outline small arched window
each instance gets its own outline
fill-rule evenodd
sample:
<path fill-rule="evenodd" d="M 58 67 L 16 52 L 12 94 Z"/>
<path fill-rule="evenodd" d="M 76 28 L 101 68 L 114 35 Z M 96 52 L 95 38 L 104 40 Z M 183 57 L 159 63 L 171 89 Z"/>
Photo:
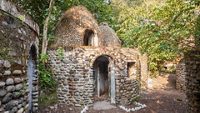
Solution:
<path fill-rule="evenodd" d="M 92 30 L 86 29 L 85 32 L 84 37 L 84 41 L 83 39 L 84 43 L 83 45 L 86 46 L 93 46 L 94 38 L 94 32 Z"/>

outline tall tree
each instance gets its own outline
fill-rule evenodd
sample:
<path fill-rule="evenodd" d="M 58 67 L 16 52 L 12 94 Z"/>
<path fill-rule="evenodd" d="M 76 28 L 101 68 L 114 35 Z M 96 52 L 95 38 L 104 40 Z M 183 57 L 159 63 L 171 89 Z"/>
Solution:
<path fill-rule="evenodd" d="M 55 1 L 54 0 L 50 0 L 48 11 L 48 14 L 44 22 L 43 31 L 42 47 L 41 53 L 44 54 L 46 54 L 48 43 L 48 36 L 47 38 L 48 34 L 48 30 L 49 20 L 50 19 L 54 4 Z"/>

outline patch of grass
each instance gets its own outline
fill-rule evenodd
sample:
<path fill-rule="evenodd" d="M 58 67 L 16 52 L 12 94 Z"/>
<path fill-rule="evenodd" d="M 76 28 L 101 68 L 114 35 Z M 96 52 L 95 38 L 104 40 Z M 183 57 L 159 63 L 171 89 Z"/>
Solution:
<path fill-rule="evenodd" d="M 52 105 L 56 103 L 57 103 L 58 100 L 56 90 L 52 90 L 54 91 L 46 92 L 41 91 L 39 98 L 39 106 L 42 108 Z"/>

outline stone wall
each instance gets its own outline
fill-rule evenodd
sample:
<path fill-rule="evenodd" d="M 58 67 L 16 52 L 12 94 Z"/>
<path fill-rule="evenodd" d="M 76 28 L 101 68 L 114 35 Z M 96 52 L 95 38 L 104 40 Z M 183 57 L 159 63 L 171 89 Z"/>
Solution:
<path fill-rule="evenodd" d="M 186 71 L 185 60 L 183 59 L 180 61 L 179 62 L 176 67 L 176 89 L 178 89 L 180 91 L 185 92 L 186 88 L 186 83 L 185 85 L 186 79 L 185 80 L 186 75 Z"/>
<path fill-rule="evenodd" d="M 185 56 L 186 56 L 186 74 L 187 72 L 186 77 L 186 93 L 188 101 L 188 113 L 200 113 L 200 51 L 190 51 L 192 52 L 188 52 Z"/>
<path fill-rule="evenodd" d="M 38 105 L 37 102 L 38 94 L 37 87 L 37 83 L 38 83 L 36 70 L 36 65 L 38 40 L 37 38 L 39 30 L 37 25 L 26 15 L 20 12 L 16 6 L 6 0 L 1 0 L 0 3 L 0 60 L 0 112 L 19 113 L 24 113 L 30 110 L 37 110 Z M 28 68 L 32 70 L 31 75 L 32 88 L 30 88 L 30 82 L 29 84 L 30 79 L 27 74 Z M 27 63 L 32 61 L 31 67 Z M 30 96 L 33 99 L 30 102 Z"/>
<path fill-rule="evenodd" d="M 27 78 L 21 70 L 13 70 L 9 61 L 5 60 L 0 60 L 0 66 L 1 70 L 0 77 L 0 112 L 10 111 L 11 112 L 17 112 L 21 113 L 28 110 L 28 97 L 27 82 Z M 11 71 L 12 70 L 14 71 Z"/>
<path fill-rule="evenodd" d="M 144 55 L 140 55 L 140 62 L 141 72 L 140 70 L 141 76 L 141 88 L 147 89 L 147 86 L 148 82 L 147 82 L 149 77 L 148 64 L 148 58 L 146 54 L 142 54 Z"/>
<path fill-rule="evenodd" d="M 78 106 L 86 105 L 94 103 L 94 91 L 95 87 L 93 71 L 93 64 L 98 57 L 102 55 L 107 56 L 111 58 L 114 65 L 112 69 L 110 69 L 114 71 L 115 79 L 115 92 L 116 98 L 115 96 L 116 103 L 121 104 L 127 104 L 131 102 L 135 97 L 139 95 L 140 82 L 139 84 L 140 73 L 139 54 L 135 51 L 131 49 L 110 48 L 108 47 L 101 48 L 87 47 L 79 47 L 74 49 L 68 50 L 70 49 L 65 49 L 63 56 L 60 56 L 58 51 L 53 49 L 48 51 L 49 57 L 49 63 L 52 70 L 58 82 L 58 88 L 57 90 L 59 102 L 61 103 Z M 134 79 L 129 78 L 127 74 L 127 62 L 135 62 L 137 69 L 136 78 Z"/>

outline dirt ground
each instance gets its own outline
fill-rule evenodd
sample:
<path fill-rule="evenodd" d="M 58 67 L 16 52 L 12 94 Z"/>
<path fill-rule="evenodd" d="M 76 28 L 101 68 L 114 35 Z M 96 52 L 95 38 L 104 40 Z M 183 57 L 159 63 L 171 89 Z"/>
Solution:
<path fill-rule="evenodd" d="M 141 93 L 141 98 L 139 99 L 139 103 L 145 104 L 147 107 L 146 107 L 134 112 L 135 113 L 186 113 L 186 102 L 185 95 L 175 89 L 175 75 L 165 74 L 167 75 L 160 76 L 156 78 L 152 79 L 152 85 L 153 87 L 147 90 L 142 90 Z M 56 105 L 45 108 L 40 108 L 40 109 L 39 113 L 80 113 L 81 109 L 68 106 L 60 105 Z M 91 106 L 87 112 L 88 113 L 124 113 L 126 112 L 118 107 L 120 106 L 116 106 L 116 108 L 114 108 L 107 110 L 95 110 L 93 106 Z"/>

